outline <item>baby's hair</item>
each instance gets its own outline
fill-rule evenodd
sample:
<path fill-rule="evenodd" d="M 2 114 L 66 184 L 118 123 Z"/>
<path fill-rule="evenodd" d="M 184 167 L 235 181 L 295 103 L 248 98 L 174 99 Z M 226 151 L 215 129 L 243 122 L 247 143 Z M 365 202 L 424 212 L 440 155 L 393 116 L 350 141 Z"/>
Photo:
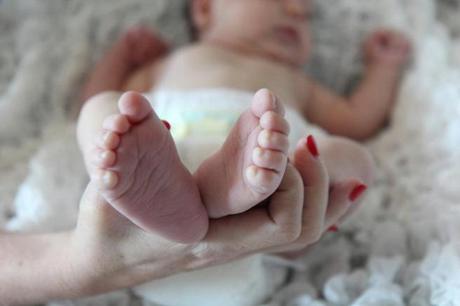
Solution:
<path fill-rule="evenodd" d="M 191 4 L 192 0 L 187 0 L 185 1 L 184 10 L 184 15 L 186 22 L 187 28 L 188 26 L 190 36 L 192 41 L 196 41 L 198 38 L 198 31 L 193 21 L 192 11 Z"/>

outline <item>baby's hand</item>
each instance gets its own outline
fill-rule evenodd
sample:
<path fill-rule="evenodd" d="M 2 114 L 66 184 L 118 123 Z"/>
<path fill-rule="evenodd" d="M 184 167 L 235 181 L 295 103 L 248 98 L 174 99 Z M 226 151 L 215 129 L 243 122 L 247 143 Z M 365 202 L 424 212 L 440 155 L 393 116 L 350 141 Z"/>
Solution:
<path fill-rule="evenodd" d="M 403 66 L 408 62 L 411 54 L 411 44 L 408 38 L 401 33 L 389 30 L 378 30 L 370 35 L 366 40 L 364 44 L 364 51 L 367 63 L 371 65 L 379 64 L 389 65 L 398 67 Z"/>

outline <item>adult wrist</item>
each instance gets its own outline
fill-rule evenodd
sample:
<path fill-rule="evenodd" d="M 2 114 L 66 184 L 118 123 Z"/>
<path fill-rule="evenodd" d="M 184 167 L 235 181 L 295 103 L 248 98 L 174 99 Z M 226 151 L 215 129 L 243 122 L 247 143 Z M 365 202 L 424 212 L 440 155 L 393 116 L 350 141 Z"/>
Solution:
<path fill-rule="evenodd" d="M 12 234 L 5 235 L 0 239 L 2 242 L 2 252 L 0 256 L 3 260 L 0 266 L 0 300 L 6 304 L 11 305 L 18 305 L 45 302 L 56 299 L 72 297 L 77 295 L 74 279 L 70 277 L 71 273 L 69 257 L 71 253 L 69 241 L 70 233 L 65 233 L 32 235 Z"/>
<path fill-rule="evenodd" d="M 73 270 L 79 270 L 74 274 L 78 277 L 69 279 L 80 296 L 90 296 L 136 286 L 146 282 L 170 276 L 177 273 L 189 271 L 189 266 L 193 266 L 192 245 L 178 244 L 155 236 L 145 232 L 138 232 L 139 236 L 135 237 L 128 237 L 130 233 L 126 233 L 129 244 L 109 236 L 99 240 L 93 235 L 76 235 L 74 243 L 76 251 L 73 259 L 74 265 Z"/>
<path fill-rule="evenodd" d="M 55 292 L 50 294 L 51 299 L 66 299 L 80 297 L 85 295 L 85 288 L 89 278 L 89 275 L 85 272 L 89 269 L 81 259 L 84 257 L 80 249 L 76 248 L 74 231 L 70 232 L 61 233 L 56 236 L 55 249 L 56 258 L 49 261 L 49 265 L 53 267 L 54 271 L 53 276 L 56 282 Z"/>

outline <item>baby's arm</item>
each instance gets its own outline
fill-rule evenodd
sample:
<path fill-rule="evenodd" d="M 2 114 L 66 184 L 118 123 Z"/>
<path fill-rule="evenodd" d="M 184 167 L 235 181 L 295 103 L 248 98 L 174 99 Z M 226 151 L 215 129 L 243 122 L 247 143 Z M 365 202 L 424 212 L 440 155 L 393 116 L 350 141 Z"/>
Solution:
<path fill-rule="evenodd" d="M 309 121 L 321 126 L 331 133 L 359 140 L 363 140 L 375 134 L 384 124 L 394 103 L 400 81 L 401 74 L 410 54 L 410 43 L 405 37 L 398 33 L 387 31 L 379 31 L 372 34 L 365 42 L 364 49 L 367 61 L 367 65 L 364 78 L 350 98 L 339 97 L 313 81 L 309 80 L 309 101 L 305 104 L 304 112 Z"/>
<path fill-rule="evenodd" d="M 88 80 L 83 87 L 81 95 L 82 103 L 88 100 L 92 97 L 100 93 L 110 91 L 115 91 L 119 92 L 126 91 L 126 83 L 132 82 L 133 75 L 142 75 L 142 78 L 136 77 L 135 88 L 139 91 L 146 91 L 151 88 L 151 74 L 149 70 L 154 66 L 157 61 L 167 55 L 169 48 L 168 44 L 158 35 L 147 28 L 143 27 L 133 27 L 120 36 L 120 37 L 107 52 L 98 62 L 93 70 L 89 75 Z"/>

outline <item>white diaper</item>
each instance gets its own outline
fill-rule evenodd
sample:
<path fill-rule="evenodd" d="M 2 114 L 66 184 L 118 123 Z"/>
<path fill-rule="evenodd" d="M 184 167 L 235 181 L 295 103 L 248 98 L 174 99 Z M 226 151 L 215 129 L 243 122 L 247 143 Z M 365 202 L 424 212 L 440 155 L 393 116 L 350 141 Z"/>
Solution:
<path fill-rule="evenodd" d="M 178 148 L 179 153 L 184 163 L 193 172 L 203 160 L 220 148 L 235 123 L 243 111 L 249 107 L 254 93 L 229 89 L 202 89 L 204 90 L 180 91 L 159 91 L 146 95 L 151 102 L 154 109 L 161 119 L 168 120 L 172 126 L 172 134 Z M 288 107 L 286 117 L 291 126 L 290 139 L 291 151 L 295 146 L 297 141 L 309 133 L 318 136 L 325 133 L 316 127 L 308 124 L 302 117 L 293 110 Z"/>
<path fill-rule="evenodd" d="M 170 122 L 172 127 L 171 132 L 176 143 L 180 157 L 189 170 L 193 172 L 203 160 L 220 148 L 241 113 L 249 107 L 254 93 L 225 89 L 206 89 L 189 91 L 160 91 L 146 95 L 159 117 Z M 286 272 L 286 268 L 267 267 L 263 262 L 263 256 L 257 255 L 239 261 L 198 271 L 181 274 L 164 279 L 152 282 L 136 288 L 136 292 L 145 298 L 155 303 L 170 306 L 250 306 L 261 302 L 268 297 L 283 280 Z M 315 135 L 324 134 L 319 129 L 308 125 L 302 117 L 289 108 L 286 116 L 291 126 L 290 143 L 292 150 L 299 139 L 311 132 Z"/>

